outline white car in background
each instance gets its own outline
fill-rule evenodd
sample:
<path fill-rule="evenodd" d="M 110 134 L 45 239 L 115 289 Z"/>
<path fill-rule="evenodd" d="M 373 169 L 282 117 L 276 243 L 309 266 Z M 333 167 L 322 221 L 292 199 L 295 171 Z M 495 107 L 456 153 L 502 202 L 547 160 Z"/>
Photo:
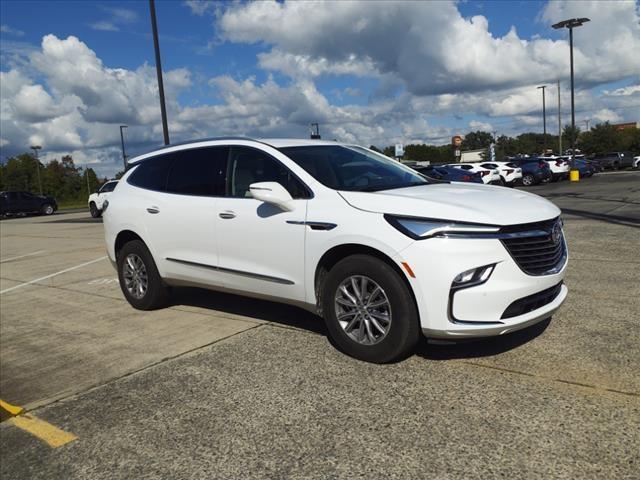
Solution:
<path fill-rule="evenodd" d="M 522 181 L 522 169 L 512 162 L 500 161 L 490 162 L 481 164 L 482 167 L 489 169 L 499 169 L 502 184 L 506 186 L 514 186 Z"/>
<path fill-rule="evenodd" d="M 90 213 L 93 218 L 99 218 L 102 214 L 104 202 L 111 194 L 117 185 L 119 181 L 115 180 L 106 182 L 98 191 L 90 195 L 88 201 L 88 205 Z"/>
<path fill-rule="evenodd" d="M 500 170 L 497 168 L 487 168 L 483 167 L 478 163 L 456 163 L 452 164 L 449 164 L 449 166 L 471 172 L 480 174 L 484 184 L 501 185 L 502 183 L 500 175 Z"/>
<path fill-rule="evenodd" d="M 135 309 L 152 310 L 168 305 L 172 286 L 195 286 L 295 304 L 322 316 L 335 346 L 357 358 L 378 363 L 399 360 L 410 354 L 420 337 L 453 338 L 495 336 L 521 329 L 550 317 L 564 301 L 568 291 L 563 282 L 568 260 L 559 209 L 546 199 L 524 191 L 466 183 L 433 181 L 388 157 L 356 145 L 321 140 L 217 138 L 168 146 L 132 159 L 127 170 L 104 209 L 104 231 L 108 256 L 116 267 L 123 295 Z"/>
<path fill-rule="evenodd" d="M 565 161 L 564 157 L 556 156 L 541 156 L 537 159 L 545 161 L 549 165 L 552 175 L 551 181 L 556 181 L 568 178 L 570 170 L 570 164 Z"/>

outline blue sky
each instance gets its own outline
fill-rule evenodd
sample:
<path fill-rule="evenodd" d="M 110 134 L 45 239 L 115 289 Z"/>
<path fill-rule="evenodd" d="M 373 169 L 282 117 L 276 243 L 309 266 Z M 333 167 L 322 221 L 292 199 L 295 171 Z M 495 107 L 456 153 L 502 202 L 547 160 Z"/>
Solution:
<path fill-rule="evenodd" d="M 164 72 L 169 76 L 168 98 L 175 139 L 186 139 L 203 134 L 248 134 L 260 136 L 305 136 L 309 121 L 319 121 L 329 136 L 383 146 L 397 142 L 445 143 L 451 134 L 481 129 L 510 134 L 541 130 L 541 102 L 535 85 L 561 79 L 566 94 L 568 54 L 565 32 L 549 28 L 556 17 L 594 15 L 594 21 L 576 32 L 579 121 L 588 118 L 593 122 L 638 120 L 640 100 L 636 87 L 640 82 L 640 67 L 632 52 L 640 43 L 638 5 L 634 2 L 519 1 L 374 3 L 227 3 L 160 1 L 156 3 Z M 30 139 L 49 144 L 51 158 L 70 150 L 80 161 L 93 162 L 107 174 L 116 166 L 118 137 L 112 133 L 125 117 L 130 122 L 129 139 L 132 151 L 142 151 L 157 141 L 158 123 L 153 114 L 154 72 L 143 67 L 155 67 L 148 2 L 6 1 L 1 2 L 0 69 L 4 76 L 1 157 L 17 153 Z M 89 87 L 78 80 L 90 69 Z M 554 105 L 555 88 L 549 88 L 549 105 Z M 68 78 L 59 68 L 68 64 Z M 118 98 L 108 99 L 108 89 Z"/>

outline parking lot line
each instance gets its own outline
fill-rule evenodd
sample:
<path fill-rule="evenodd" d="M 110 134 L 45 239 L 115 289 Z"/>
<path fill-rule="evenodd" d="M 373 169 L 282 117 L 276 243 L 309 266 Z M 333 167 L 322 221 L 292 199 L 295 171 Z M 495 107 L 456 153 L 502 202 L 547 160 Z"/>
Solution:
<path fill-rule="evenodd" d="M 6 422 L 11 424 L 33 435 L 46 443 L 53 448 L 57 448 L 77 439 L 77 436 L 73 434 L 60 429 L 32 415 L 26 414 L 21 416 L 13 417 Z"/>
<path fill-rule="evenodd" d="M 0 263 L 10 262 L 11 261 L 23 258 L 30 256 L 39 255 L 37 254 L 45 253 L 45 250 L 41 250 L 43 251 L 39 251 L 26 254 L 1 260 L 0 259 Z"/>
<path fill-rule="evenodd" d="M 23 408 L 18 406 L 13 405 L 0 399 L 0 408 L 3 409 L 11 415 L 16 415 L 20 414 L 23 410 Z"/>
<path fill-rule="evenodd" d="M 83 267 L 103 260 L 107 258 L 106 255 L 99 258 L 65 269 L 55 273 L 51 274 L 35 279 L 20 284 L 0 291 L 0 294 L 4 294 L 22 287 L 26 286 L 48 279 L 64 273 L 78 269 Z"/>

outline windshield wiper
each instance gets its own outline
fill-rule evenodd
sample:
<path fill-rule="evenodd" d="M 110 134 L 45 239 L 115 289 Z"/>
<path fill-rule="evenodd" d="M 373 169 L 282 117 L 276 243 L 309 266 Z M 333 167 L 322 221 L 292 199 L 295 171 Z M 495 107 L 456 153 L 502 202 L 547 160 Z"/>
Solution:
<path fill-rule="evenodd" d="M 431 184 L 428 182 L 412 182 L 410 183 L 389 185 L 368 186 L 357 190 L 362 191 L 371 192 L 389 190 L 404 188 L 419 186 L 427 185 Z"/>

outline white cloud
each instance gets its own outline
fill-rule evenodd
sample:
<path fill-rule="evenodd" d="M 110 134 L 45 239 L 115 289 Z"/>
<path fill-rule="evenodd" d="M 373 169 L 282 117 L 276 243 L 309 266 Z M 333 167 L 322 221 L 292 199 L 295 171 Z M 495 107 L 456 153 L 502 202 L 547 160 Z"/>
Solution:
<path fill-rule="evenodd" d="M 591 114 L 592 125 L 594 122 L 594 120 L 598 122 L 606 122 L 615 123 L 621 121 L 622 117 L 617 113 L 609 109 L 605 108 Z"/>
<path fill-rule="evenodd" d="M 613 96 L 630 96 L 634 95 L 636 96 L 640 95 L 640 84 L 636 85 L 632 85 L 624 87 L 609 91 L 608 89 L 603 91 L 604 95 Z"/>
<path fill-rule="evenodd" d="M 259 56 L 260 64 L 263 68 L 280 71 L 290 76 L 317 76 L 325 73 L 366 75 L 391 73 L 402 81 L 410 92 L 417 95 L 466 92 L 528 85 L 568 75 L 568 47 L 566 41 L 537 38 L 530 40 L 520 38 L 513 27 L 504 37 L 496 37 L 490 33 L 487 19 L 480 15 L 469 18 L 462 17 L 454 2 L 366 2 L 362 1 L 320 2 L 263 1 L 251 3 L 235 3 L 219 16 L 218 27 L 223 38 L 233 42 L 262 43 L 272 46 L 272 50 Z M 560 16 L 569 16 L 585 7 L 588 13 L 593 11 L 593 28 L 588 35 L 576 30 L 575 60 L 580 82 L 602 83 L 637 74 L 640 69 L 640 34 L 639 17 L 633 2 L 567 2 L 550 2 L 540 18 L 550 23 Z M 606 35 L 593 35 L 592 31 L 606 30 Z"/>
<path fill-rule="evenodd" d="M 18 36 L 24 36 L 24 32 L 20 30 L 12 28 L 6 24 L 2 24 L 1 26 L 0 24 L 0 33 Z"/>
<path fill-rule="evenodd" d="M 118 26 L 117 27 L 114 23 L 107 21 L 101 21 L 90 24 L 90 27 L 95 30 L 104 31 L 110 31 L 115 32 L 120 30 Z"/>
<path fill-rule="evenodd" d="M 482 131 L 489 132 L 493 131 L 493 127 L 490 123 L 474 120 L 473 120 L 469 122 L 469 126 L 470 130 L 474 131 L 478 131 L 478 130 Z"/>
<path fill-rule="evenodd" d="M 217 2 L 208 0 L 187 0 L 183 3 L 191 10 L 191 12 L 199 16 L 202 16 L 208 13 L 213 13 L 217 11 L 218 7 Z"/>

